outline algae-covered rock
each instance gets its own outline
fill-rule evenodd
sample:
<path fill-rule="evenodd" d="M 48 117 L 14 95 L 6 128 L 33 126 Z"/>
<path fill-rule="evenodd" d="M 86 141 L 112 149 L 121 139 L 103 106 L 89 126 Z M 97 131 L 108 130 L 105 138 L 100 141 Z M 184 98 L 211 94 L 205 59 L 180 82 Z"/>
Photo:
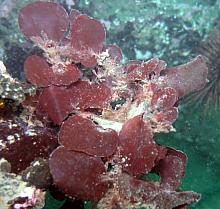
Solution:
<path fill-rule="evenodd" d="M 25 93 L 34 94 L 35 90 L 35 88 L 27 84 L 22 83 L 15 79 L 11 77 L 2 61 L 0 61 L 0 97 L 3 99 L 10 99 L 16 101 L 17 103 L 21 103 L 25 98 Z"/>
<path fill-rule="evenodd" d="M 27 182 L 22 181 L 22 180 L 21 176 L 13 174 L 6 172 L 5 166 L 2 164 L 6 165 L 8 163 L 3 159 L 1 159 L 0 164 L 0 168 L 3 170 L 0 170 L 0 208 L 5 209 L 25 209 L 23 208 L 41 209 L 44 205 L 44 199 L 45 193 L 41 190 L 31 186 L 29 186 Z"/>

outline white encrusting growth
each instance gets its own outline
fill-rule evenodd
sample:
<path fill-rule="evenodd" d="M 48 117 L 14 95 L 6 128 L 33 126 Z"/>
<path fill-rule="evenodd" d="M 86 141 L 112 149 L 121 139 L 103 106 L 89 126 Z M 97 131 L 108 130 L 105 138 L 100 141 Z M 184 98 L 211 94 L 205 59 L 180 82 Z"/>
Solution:
<path fill-rule="evenodd" d="M 92 119 L 100 125 L 105 129 L 109 129 L 108 128 L 115 130 L 116 132 L 120 132 L 121 129 L 123 125 L 124 124 L 119 122 L 108 120 L 109 119 L 104 119 L 94 115 L 93 117 L 92 115 Z"/>

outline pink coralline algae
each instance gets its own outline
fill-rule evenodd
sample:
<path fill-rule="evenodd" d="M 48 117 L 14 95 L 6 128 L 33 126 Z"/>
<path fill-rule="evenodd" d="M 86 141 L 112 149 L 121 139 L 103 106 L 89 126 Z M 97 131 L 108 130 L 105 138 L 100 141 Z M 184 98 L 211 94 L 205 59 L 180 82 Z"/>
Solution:
<path fill-rule="evenodd" d="M 53 123 L 52 127 L 58 128 L 58 140 L 59 146 L 50 154 L 49 165 L 54 185 L 69 197 L 93 201 L 98 208 L 150 208 L 171 209 L 179 206 L 183 207 L 199 200 L 200 195 L 191 191 L 183 192 L 178 190 L 185 171 L 187 158 L 185 154 L 177 150 L 156 144 L 154 134 L 160 132 L 168 133 L 175 130 L 172 125 L 178 117 L 178 109 L 179 99 L 191 92 L 199 90 L 205 86 L 207 75 L 207 67 L 202 57 L 198 56 L 187 64 L 167 69 L 166 63 L 158 58 L 153 58 L 148 61 L 131 61 L 124 65 L 121 63 L 122 53 L 118 45 L 105 45 L 106 31 L 104 25 L 98 21 L 76 10 L 72 10 L 69 15 L 61 5 L 55 3 L 38 1 L 27 5 L 20 10 L 19 23 L 22 33 L 44 52 L 40 55 L 30 55 L 24 63 L 24 70 L 27 81 L 36 86 L 38 90 L 38 96 L 28 100 L 31 107 L 42 120 Z M 143 181 L 141 177 L 151 172 L 160 176 L 160 182 Z"/>

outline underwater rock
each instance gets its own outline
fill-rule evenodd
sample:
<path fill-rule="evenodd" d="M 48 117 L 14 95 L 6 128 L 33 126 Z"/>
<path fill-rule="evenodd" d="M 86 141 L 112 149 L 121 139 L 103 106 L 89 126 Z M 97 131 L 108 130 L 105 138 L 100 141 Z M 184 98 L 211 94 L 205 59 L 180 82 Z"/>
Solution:
<path fill-rule="evenodd" d="M 0 171 L 2 172 L 6 172 L 10 173 L 11 171 L 11 165 L 8 161 L 3 158 L 1 158 L 0 161 Z"/>
<path fill-rule="evenodd" d="M 32 94 L 35 92 L 35 88 L 32 86 L 22 83 L 11 77 L 11 76 L 8 72 L 2 61 L 0 61 L 0 97 L 3 99 L 10 99 L 20 103 L 24 100 L 25 96 L 25 94 Z"/>
<path fill-rule="evenodd" d="M 48 187 L 52 185 L 52 177 L 50 173 L 48 160 L 47 160 L 43 158 L 37 158 L 31 163 L 29 167 L 22 171 L 20 175 L 22 176 L 22 180 L 29 183 L 29 184 L 33 185 L 37 188 L 43 189 L 47 189 Z"/>
<path fill-rule="evenodd" d="M 22 177 L 18 175 L 12 174 L 2 170 L 0 172 L 0 208 L 9 209 L 40 209 L 44 206 L 44 200 L 45 192 L 32 186 L 29 186 L 27 182 L 22 181 Z M 3 163 L 1 162 L 6 163 L 1 160 L 0 165 L 1 168 Z"/>

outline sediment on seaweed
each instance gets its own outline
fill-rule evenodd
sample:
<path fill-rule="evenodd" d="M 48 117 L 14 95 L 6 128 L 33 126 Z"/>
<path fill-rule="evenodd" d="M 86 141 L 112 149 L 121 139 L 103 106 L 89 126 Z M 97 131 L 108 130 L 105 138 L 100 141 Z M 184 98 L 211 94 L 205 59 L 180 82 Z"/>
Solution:
<path fill-rule="evenodd" d="M 24 63 L 24 71 L 27 82 L 36 87 L 36 95 L 27 95 L 21 104 L 29 119 L 20 122 L 15 118 L 0 123 L 0 127 L 4 133 L 1 140 L 0 156 L 6 158 L 12 167 L 12 172 L 19 174 L 26 173 L 35 160 L 40 157 L 45 158 L 52 177 L 52 183 L 67 196 L 85 201 L 92 201 L 100 208 L 131 208 L 146 207 L 167 209 L 190 204 L 199 200 L 201 196 L 191 191 L 178 191 L 185 171 L 187 156 L 180 151 L 171 148 L 156 144 L 154 137 L 155 133 L 175 131 L 172 124 L 178 117 L 178 107 L 179 99 L 191 92 L 197 91 L 203 88 L 206 82 L 207 74 L 207 69 L 203 56 L 198 56 L 188 63 L 171 68 L 166 68 L 166 62 L 155 57 L 148 61 L 131 61 L 124 65 L 121 63 L 122 53 L 119 47 L 115 45 L 105 45 L 106 29 L 102 23 L 76 10 L 71 11 L 69 15 L 62 6 L 56 3 L 36 1 L 23 7 L 19 14 L 19 25 L 22 33 L 44 52 L 40 55 L 30 55 Z M 161 177 L 158 182 L 144 181 L 140 177 L 151 172 Z M 25 145 L 31 154 L 32 158 L 28 158 L 28 151 L 25 156 L 18 153 Z M 15 160 L 22 162 L 14 164 Z M 18 131 L 20 138 L 16 137 Z"/>

